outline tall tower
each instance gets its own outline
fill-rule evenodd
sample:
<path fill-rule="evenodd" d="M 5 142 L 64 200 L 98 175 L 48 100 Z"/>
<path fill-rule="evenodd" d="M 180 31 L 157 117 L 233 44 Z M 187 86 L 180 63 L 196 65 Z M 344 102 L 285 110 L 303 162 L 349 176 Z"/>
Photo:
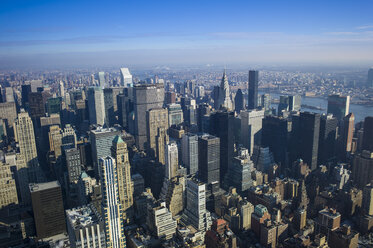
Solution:
<path fill-rule="evenodd" d="M 114 105 L 113 90 L 112 88 L 106 88 L 103 90 L 104 94 L 104 98 L 105 114 L 106 120 L 105 118 L 105 123 L 110 127 L 114 125 L 115 123 Z"/>
<path fill-rule="evenodd" d="M 219 90 L 219 107 L 229 109 L 227 110 L 231 110 L 232 108 L 232 103 L 230 97 L 229 86 L 228 79 L 226 74 L 226 70 L 224 70 L 223 76 L 221 82 Z"/>
<path fill-rule="evenodd" d="M 121 85 L 127 87 L 132 87 L 133 85 L 132 75 L 131 74 L 128 68 L 122 68 L 121 67 L 120 72 Z"/>
<path fill-rule="evenodd" d="M 88 98 L 89 114 L 90 124 L 100 125 L 103 126 L 105 122 L 105 111 L 104 100 L 104 96 L 102 88 L 98 87 L 93 87 L 88 89 Z"/>
<path fill-rule="evenodd" d="M 148 84 L 146 85 L 143 84 L 139 85 L 134 85 L 134 102 L 135 124 L 135 129 L 134 131 L 135 135 L 136 145 L 138 149 L 142 150 L 146 149 L 147 133 L 147 129 L 146 112 L 149 110 L 163 107 L 164 99 L 164 84 Z"/>
<path fill-rule="evenodd" d="M 64 85 L 63 81 L 60 81 L 59 84 L 59 93 L 60 97 L 64 98 L 65 96 Z"/>
<path fill-rule="evenodd" d="M 299 138 L 300 146 L 300 155 L 303 160 L 310 166 L 311 170 L 315 170 L 317 168 L 318 156 L 319 135 L 320 131 L 320 114 L 305 112 L 300 113 L 300 134 Z"/>
<path fill-rule="evenodd" d="M 370 68 L 368 71 L 368 75 L 367 86 L 369 87 L 373 87 L 373 68 Z"/>
<path fill-rule="evenodd" d="M 350 96 L 333 95 L 329 95 L 331 96 L 328 96 L 328 101 L 327 112 L 328 114 L 332 114 L 340 121 L 346 116 L 349 114 Z"/>
<path fill-rule="evenodd" d="M 106 84 L 105 79 L 105 72 L 98 72 L 97 75 L 98 82 L 100 87 L 103 88 L 105 88 L 105 82 Z"/>
<path fill-rule="evenodd" d="M 38 160 L 35 140 L 33 123 L 28 113 L 23 110 L 21 110 L 16 121 L 14 125 L 15 138 L 19 145 L 20 151 L 24 159 L 28 169 L 28 173 L 29 183 L 37 183 L 43 181 L 43 176 Z"/>
<path fill-rule="evenodd" d="M 188 174 L 196 174 L 198 170 L 198 136 L 194 134 L 188 133 L 183 135 L 181 144 L 182 148 L 182 160 L 188 171 Z"/>
<path fill-rule="evenodd" d="M 365 118 L 364 123 L 364 127 L 362 147 L 363 150 L 367 150 L 373 152 L 373 116 L 369 116 Z M 373 69 L 372 70 L 373 72 Z"/>
<path fill-rule="evenodd" d="M 125 222 L 130 223 L 133 216 L 133 186 L 131 180 L 131 176 L 130 165 L 129 161 L 128 156 L 127 144 L 122 140 L 120 136 L 117 135 L 114 139 L 112 143 L 112 157 L 115 158 L 116 162 L 118 178 L 118 183 L 119 199 L 122 206 L 123 212 L 123 218 Z"/>
<path fill-rule="evenodd" d="M 198 141 L 199 143 L 198 147 L 199 151 L 198 150 L 199 162 L 199 176 L 201 181 L 207 184 L 220 181 L 220 138 L 210 135 L 206 134 L 201 136 L 200 136 Z"/>
<path fill-rule="evenodd" d="M 342 159 L 345 159 L 347 153 L 352 151 L 352 143 L 354 128 L 354 122 L 355 118 L 353 113 L 351 113 L 344 117 L 343 118 L 342 123 L 341 141 L 340 140 L 341 148 L 340 154 L 342 157 Z"/>
<path fill-rule="evenodd" d="M 102 212 L 105 213 L 104 218 L 106 234 L 106 247 L 113 248 L 119 248 L 126 247 L 126 242 L 124 233 L 123 220 L 122 207 L 119 199 L 118 182 L 116 162 L 112 157 L 109 156 L 105 158 L 100 158 L 99 163 L 101 170 L 101 174 L 102 200 Z"/>
<path fill-rule="evenodd" d="M 259 72 L 254 70 L 250 70 L 249 72 L 248 87 L 248 108 L 249 110 L 254 109 L 256 109 L 258 104 L 258 86 L 259 76 Z"/>
<path fill-rule="evenodd" d="M 261 144 L 262 128 L 262 121 L 264 117 L 264 110 L 256 110 L 252 109 L 254 110 L 245 111 L 241 111 L 241 142 L 249 151 L 250 155 L 252 155 L 254 148 L 254 146 L 257 146 Z"/>
<path fill-rule="evenodd" d="M 177 176 L 178 166 L 178 149 L 177 144 L 173 142 L 174 143 L 167 144 L 165 149 L 166 155 L 165 154 L 166 170 L 165 175 L 167 179 L 170 179 L 176 176 Z"/>
<path fill-rule="evenodd" d="M 156 109 L 152 109 L 146 112 L 146 118 L 147 140 L 147 149 L 151 157 L 156 158 L 159 163 L 165 164 L 164 152 L 164 148 L 167 143 L 169 138 L 167 133 L 168 127 L 168 110 L 163 108 Z"/>
<path fill-rule="evenodd" d="M 243 94 L 241 89 L 238 89 L 238 90 L 235 97 L 235 110 L 237 113 L 241 113 L 239 112 L 244 109 L 244 101 Z"/>

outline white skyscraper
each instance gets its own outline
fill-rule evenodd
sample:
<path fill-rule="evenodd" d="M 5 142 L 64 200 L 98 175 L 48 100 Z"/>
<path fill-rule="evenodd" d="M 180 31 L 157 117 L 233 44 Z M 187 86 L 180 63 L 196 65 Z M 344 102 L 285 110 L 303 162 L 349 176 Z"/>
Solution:
<path fill-rule="evenodd" d="M 102 199 L 102 211 L 104 214 L 104 222 L 106 233 L 106 247 L 115 248 L 122 248 L 126 246 L 126 242 L 124 232 L 123 222 L 122 209 L 119 198 L 118 183 L 116 163 L 112 157 L 109 156 L 105 158 L 100 158 L 99 163 L 101 169 L 101 173 Z"/>
<path fill-rule="evenodd" d="M 131 74 L 128 68 L 122 68 L 121 67 L 120 72 L 121 85 L 127 87 L 132 87 L 133 85 L 132 75 Z"/>
<path fill-rule="evenodd" d="M 250 154 L 251 155 L 252 155 L 254 148 L 255 145 L 260 145 L 261 141 L 262 121 L 264 117 L 264 110 L 251 110 L 247 111 L 241 111 L 240 116 L 241 114 L 241 143 L 249 150 Z"/>
<path fill-rule="evenodd" d="M 228 108 L 226 109 L 231 110 L 232 108 L 232 102 L 230 98 L 229 86 L 228 79 L 226 75 L 226 71 L 224 69 L 223 79 L 222 77 L 221 84 L 219 90 L 219 107 Z"/>
<path fill-rule="evenodd" d="M 183 135 L 181 144 L 182 148 L 182 159 L 183 163 L 187 169 L 188 170 L 188 174 L 193 174 L 197 173 L 198 169 L 198 135 L 188 133 Z"/>
<path fill-rule="evenodd" d="M 209 229 L 212 223 L 211 219 L 210 212 L 206 210 L 206 185 L 193 179 L 188 179 L 186 189 L 186 208 L 183 214 L 182 219 L 183 222 L 188 225 L 191 224 L 195 228 L 200 231 L 205 231 Z"/>
<path fill-rule="evenodd" d="M 106 81 L 105 78 L 105 72 L 98 72 L 97 75 L 98 83 L 101 88 L 105 88 Z"/>
<path fill-rule="evenodd" d="M 64 98 L 65 96 L 64 85 L 63 81 L 60 81 L 59 84 L 59 93 L 60 97 Z"/>
<path fill-rule="evenodd" d="M 167 145 L 166 144 L 165 154 L 166 170 L 165 177 L 168 179 L 170 179 L 176 176 L 177 175 L 178 165 L 178 147 L 176 143 L 171 143 Z"/>
<path fill-rule="evenodd" d="M 105 121 L 105 115 L 104 96 L 103 91 L 101 87 L 93 87 L 88 89 L 88 96 L 89 114 L 90 124 L 100 125 L 103 126 Z"/>

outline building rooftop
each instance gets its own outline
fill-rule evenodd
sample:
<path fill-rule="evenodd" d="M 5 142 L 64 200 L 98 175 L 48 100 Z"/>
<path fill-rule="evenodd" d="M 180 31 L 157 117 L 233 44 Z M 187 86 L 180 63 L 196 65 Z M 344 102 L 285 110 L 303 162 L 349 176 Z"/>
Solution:
<path fill-rule="evenodd" d="M 99 218 L 98 214 L 93 205 L 87 205 L 78 208 L 74 208 L 72 209 L 66 210 L 66 215 L 68 220 L 71 224 L 74 229 L 79 229 L 98 223 L 100 220 L 100 216 Z"/>
<path fill-rule="evenodd" d="M 30 190 L 31 194 L 32 192 L 36 192 L 41 191 L 58 187 L 60 187 L 60 185 L 58 181 L 50 181 L 52 182 L 40 183 L 33 183 L 29 185 Z"/>

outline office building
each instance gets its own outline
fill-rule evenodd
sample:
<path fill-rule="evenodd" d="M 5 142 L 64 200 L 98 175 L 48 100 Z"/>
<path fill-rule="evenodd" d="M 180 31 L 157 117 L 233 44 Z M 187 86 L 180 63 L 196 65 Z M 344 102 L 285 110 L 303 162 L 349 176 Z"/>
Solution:
<path fill-rule="evenodd" d="M 234 154 L 234 146 L 235 142 L 234 129 L 234 119 L 235 117 L 234 112 L 221 111 L 217 111 L 210 115 L 210 131 L 209 133 L 219 138 L 220 138 L 220 182 L 224 182 L 223 181 L 231 165 Z"/>
<path fill-rule="evenodd" d="M 373 116 L 370 116 L 365 118 L 364 123 L 363 141 L 362 148 L 363 150 L 367 150 L 373 152 Z"/>
<path fill-rule="evenodd" d="M 292 95 L 290 96 L 289 97 L 289 111 L 300 111 L 301 107 L 301 96 L 299 95 Z"/>
<path fill-rule="evenodd" d="M 99 158 L 104 157 L 110 156 L 111 155 L 111 151 L 112 141 L 114 140 L 115 136 L 119 135 L 122 133 L 120 131 L 114 128 L 102 128 L 100 127 L 95 130 L 91 130 L 90 133 L 90 138 L 92 154 L 92 159 L 96 178 L 99 179 L 100 172 L 99 169 L 98 164 Z"/>
<path fill-rule="evenodd" d="M 115 159 L 109 156 L 104 158 L 102 156 L 99 160 L 99 166 L 101 170 L 102 203 L 102 212 L 106 214 L 104 214 L 104 220 L 106 243 L 106 247 L 113 248 L 120 248 L 126 246 L 126 242 L 124 232 L 123 222 L 122 207 L 119 198 L 118 184 L 117 169 Z"/>
<path fill-rule="evenodd" d="M 195 228 L 200 231 L 205 231 L 209 229 L 211 225 L 211 219 L 210 212 L 206 208 L 206 184 L 200 182 L 195 179 L 188 179 L 186 183 L 186 206 L 182 218 L 182 222 L 187 225 L 191 225 Z"/>
<path fill-rule="evenodd" d="M 176 233 L 177 223 L 172 217 L 172 213 L 167 209 L 166 204 L 165 202 L 161 202 L 158 206 L 151 207 L 151 206 L 148 207 L 147 222 L 147 224 L 149 228 L 155 236 L 159 239 L 164 239 L 168 240 L 172 238 L 175 233 Z"/>
<path fill-rule="evenodd" d="M 362 189 L 363 188 L 369 183 L 373 180 L 373 152 L 372 152 L 365 150 L 360 153 L 356 154 L 355 155 L 353 160 L 352 173 L 352 177 L 355 185 Z"/>
<path fill-rule="evenodd" d="M 92 87 L 88 89 L 88 102 L 89 116 L 89 120 L 91 125 L 98 125 L 103 126 L 105 122 L 105 109 L 104 96 L 103 91 L 101 87 Z"/>
<path fill-rule="evenodd" d="M 146 112 L 147 145 L 148 147 L 147 149 L 150 156 L 153 158 L 157 159 L 158 162 L 165 164 L 165 156 L 164 158 L 165 150 L 165 145 L 168 143 L 169 137 L 167 132 L 168 128 L 168 113 L 167 109 L 160 108 L 158 109 L 152 109 Z"/>
<path fill-rule="evenodd" d="M 318 164 L 323 164 L 330 160 L 335 158 L 336 148 L 335 150 L 336 145 L 338 121 L 334 116 L 330 115 L 322 115 L 320 121 L 319 147 L 318 148 Z"/>
<path fill-rule="evenodd" d="M 80 178 L 82 171 L 82 166 L 80 157 L 80 153 L 79 149 L 75 148 L 71 148 L 69 149 L 65 149 L 64 152 L 64 157 L 66 165 L 68 183 L 71 184 L 77 184 L 77 183 Z"/>
<path fill-rule="evenodd" d="M 237 239 L 235 235 L 230 229 L 228 223 L 223 219 L 215 219 L 211 227 L 211 230 L 206 231 L 205 240 L 206 248 L 224 247 L 235 248 L 237 247 Z"/>
<path fill-rule="evenodd" d="M 248 111 L 241 111 L 241 143 L 248 149 L 249 149 L 250 154 L 252 154 L 254 149 L 254 146 L 258 146 L 261 144 L 262 128 L 262 121 L 264 117 L 264 110 L 250 110 Z"/>
<path fill-rule="evenodd" d="M 29 94 L 31 91 L 31 85 L 29 84 L 23 84 L 21 87 L 21 97 L 22 107 L 26 109 L 27 109 L 29 101 Z"/>
<path fill-rule="evenodd" d="M 220 85 L 218 95 L 218 103 L 219 109 L 221 108 L 229 110 L 232 110 L 232 102 L 230 98 L 229 84 L 228 79 L 226 74 L 226 70 L 224 70 L 223 76 Z"/>
<path fill-rule="evenodd" d="M 366 185 L 363 190 L 363 197 L 362 208 L 363 214 L 373 216 L 373 185 L 370 183 Z"/>
<path fill-rule="evenodd" d="M 8 102 L 3 103 L 0 103 L 0 119 L 2 119 L 6 120 L 7 124 L 8 132 L 9 130 L 9 135 L 13 135 L 13 126 L 17 117 L 16 104 L 13 102 Z"/>
<path fill-rule="evenodd" d="M 30 184 L 29 186 L 31 194 L 32 203 L 32 207 L 33 211 L 37 238 L 41 239 L 53 236 L 61 233 L 66 232 L 66 227 L 64 209 L 61 187 L 57 180 L 51 182 L 35 184 Z"/>
<path fill-rule="evenodd" d="M 165 150 L 165 166 L 166 170 L 165 173 L 165 177 L 166 179 L 170 179 L 176 176 L 177 176 L 178 172 L 178 147 L 176 143 L 174 142 L 171 143 L 166 145 Z"/>
<path fill-rule="evenodd" d="M 160 195 L 160 199 L 166 203 L 166 207 L 169 209 L 172 214 L 173 217 L 177 216 L 182 213 L 185 204 L 184 201 L 185 197 L 184 192 L 186 184 L 185 182 L 185 178 L 182 176 L 176 176 L 169 179 L 165 179 L 163 185 Z"/>
<path fill-rule="evenodd" d="M 340 121 L 347 115 L 349 114 L 350 96 L 333 95 L 329 95 L 331 96 L 328 96 L 328 103 L 327 112 L 328 114 L 332 114 Z"/>
<path fill-rule="evenodd" d="M 345 159 L 346 158 L 346 154 L 352 152 L 352 145 L 354 129 L 354 123 L 355 117 L 353 113 L 351 113 L 342 118 L 341 128 L 340 143 L 341 148 L 340 151 L 340 155 L 341 159 Z"/>
<path fill-rule="evenodd" d="M 181 146 L 182 154 L 182 161 L 184 165 L 187 169 L 187 173 L 190 174 L 196 174 L 198 170 L 198 136 L 194 134 L 188 133 L 182 136 Z"/>
<path fill-rule="evenodd" d="M 121 86 L 130 87 L 134 86 L 133 85 L 132 75 L 131 74 L 128 68 L 121 68 L 120 71 L 120 78 Z"/>
<path fill-rule="evenodd" d="M 245 109 L 244 99 L 243 94 L 241 89 L 238 89 L 236 93 L 234 101 L 235 105 L 235 109 L 234 110 L 238 113 L 240 113 L 240 111 Z"/>
<path fill-rule="evenodd" d="M 257 108 L 258 104 L 258 88 L 259 76 L 259 72 L 257 71 L 251 70 L 249 71 L 248 86 L 248 110 L 252 110 Z"/>
<path fill-rule="evenodd" d="M 14 123 L 15 139 L 19 146 L 20 152 L 24 159 L 28 169 L 29 183 L 37 183 L 43 181 L 43 174 L 41 169 L 39 165 L 38 157 L 36 147 L 34 131 L 34 127 L 31 119 L 27 112 L 21 111 L 18 115 L 16 122 Z"/>
<path fill-rule="evenodd" d="M 229 182 L 229 186 L 232 186 L 236 188 L 239 193 L 241 193 L 247 190 L 252 186 L 253 182 L 252 178 L 251 177 L 252 172 L 254 169 L 254 165 L 249 155 L 248 150 L 244 148 L 240 148 L 236 157 L 233 158 L 233 162 L 228 175 Z"/>
<path fill-rule="evenodd" d="M 263 110 L 264 108 L 265 114 L 266 114 L 270 113 L 271 109 L 271 98 L 270 94 L 262 94 L 260 97 L 260 102 L 261 102 L 260 106 L 261 106 Z"/>
<path fill-rule="evenodd" d="M 320 123 L 320 114 L 314 113 L 304 112 L 300 112 L 300 131 L 299 135 L 300 139 L 299 140 L 300 156 L 309 166 L 311 170 L 315 170 L 318 165 L 318 147 L 319 143 Z"/>
<path fill-rule="evenodd" d="M 206 134 L 199 136 L 198 140 L 199 144 L 198 145 L 199 176 L 201 181 L 207 184 L 211 184 L 211 183 L 220 181 L 220 138 L 211 135 Z"/>
<path fill-rule="evenodd" d="M 106 88 L 103 90 L 104 96 L 105 115 L 105 123 L 108 125 L 106 126 L 112 127 L 115 123 L 116 121 L 114 107 L 113 89 L 111 88 Z"/>
<path fill-rule="evenodd" d="M 14 96 L 14 92 L 12 87 L 5 87 L 4 90 L 4 95 L 3 99 L 5 99 L 5 102 L 15 102 L 14 99 L 15 101 Z"/>
<path fill-rule="evenodd" d="M 334 209 L 330 208 L 331 209 L 326 208 L 319 211 L 318 218 L 316 222 L 316 233 L 322 233 L 325 235 L 329 236 L 330 232 L 333 231 L 337 230 L 340 226 L 341 220 L 341 214 Z"/>
<path fill-rule="evenodd" d="M 98 82 L 98 86 L 102 88 L 102 89 L 105 88 L 106 84 L 105 76 L 105 72 L 98 72 L 96 75 L 97 80 Z"/>
<path fill-rule="evenodd" d="M 182 124 L 184 120 L 183 119 L 183 112 L 180 104 L 169 104 L 168 107 L 169 127 L 170 126 Z"/>
<path fill-rule="evenodd" d="M 163 84 L 156 84 L 146 85 L 143 84 L 139 85 L 134 85 L 134 109 L 135 119 L 134 121 L 135 125 L 134 132 L 136 143 L 137 148 L 141 150 L 145 150 L 147 148 L 146 145 L 148 135 L 147 128 L 147 121 L 146 116 L 147 116 L 146 112 L 152 109 L 159 109 L 163 107 L 164 99 L 164 88 Z"/>
<path fill-rule="evenodd" d="M 0 162 L 0 209 L 4 208 L 5 207 L 13 205 L 17 205 L 19 203 L 17 193 L 16 183 L 15 178 L 15 174 L 12 170 L 12 165 L 9 164 L 5 162 Z"/>
<path fill-rule="evenodd" d="M 67 229 L 71 248 L 82 248 L 86 247 L 95 248 L 100 248 L 105 247 L 105 232 L 103 219 L 97 210 L 93 205 L 89 204 L 89 205 L 84 206 L 67 210 L 66 209 Z"/>
<path fill-rule="evenodd" d="M 111 151 L 112 156 L 116 161 L 117 172 L 118 178 L 118 183 L 119 199 L 122 207 L 123 213 L 123 218 L 126 223 L 131 223 L 134 214 L 133 211 L 133 196 L 134 192 L 133 185 L 131 179 L 131 168 L 128 155 L 127 144 L 123 141 L 121 137 L 117 135 L 112 142 L 112 146 Z"/>
<path fill-rule="evenodd" d="M 256 236 L 260 238 L 261 230 L 261 225 L 264 224 L 265 220 L 269 220 L 271 219 L 271 215 L 269 213 L 266 207 L 260 204 L 259 204 L 255 206 L 254 211 L 252 214 L 251 221 L 251 227 Z"/>

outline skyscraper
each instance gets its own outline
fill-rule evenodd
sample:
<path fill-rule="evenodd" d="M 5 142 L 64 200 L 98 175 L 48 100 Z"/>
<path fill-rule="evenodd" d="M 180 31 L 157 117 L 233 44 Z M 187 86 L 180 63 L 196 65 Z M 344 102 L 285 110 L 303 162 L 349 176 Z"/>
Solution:
<path fill-rule="evenodd" d="M 368 75 L 367 86 L 369 87 L 373 87 L 373 68 L 370 68 L 368 71 Z"/>
<path fill-rule="evenodd" d="M 316 170 L 318 163 L 318 146 L 319 142 L 320 122 L 320 114 L 314 113 L 304 112 L 300 112 L 300 137 L 299 141 L 300 153 L 301 158 L 308 164 L 311 170 Z"/>
<path fill-rule="evenodd" d="M 191 225 L 199 231 L 205 231 L 209 229 L 211 225 L 211 219 L 210 212 L 206 210 L 206 184 L 205 184 L 194 179 L 188 179 L 186 187 L 186 207 L 182 216 L 182 222 L 188 225 L 189 224 Z"/>
<path fill-rule="evenodd" d="M 34 129 L 32 121 L 28 113 L 21 110 L 16 121 L 14 125 L 15 138 L 19 145 L 20 152 L 24 159 L 28 169 L 27 168 L 28 173 L 29 183 L 37 183 L 43 180 L 42 172 L 39 163 L 37 153 L 35 140 Z"/>
<path fill-rule="evenodd" d="M 257 108 L 258 100 L 258 90 L 259 72 L 257 71 L 251 70 L 249 71 L 248 88 L 248 109 L 250 110 L 255 109 Z"/>
<path fill-rule="evenodd" d="M 220 138 L 220 182 L 223 182 L 224 178 L 230 167 L 234 154 L 234 146 L 235 142 L 234 129 L 234 112 L 220 111 L 211 114 L 210 119 L 210 134 Z"/>
<path fill-rule="evenodd" d="M 15 177 L 14 173 L 11 169 L 12 165 L 9 164 L 5 162 L 0 161 L 0 186 L 1 184 L 0 193 L 0 209 L 1 209 L 10 205 L 17 205 L 19 202 L 17 195 L 17 191 Z"/>
<path fill-rule="evenodd" d="M 331 96 L 328 96 L 328 103 L 327 112 L 328 114 L 332 114 L 340 121 L 347 115 L 349 114 L 350 96 L 333 95 L 329 95 Z"/>
<path fill-rule="evenodd" d="M 365 150 L 367 150 L 373 152 L 373 116 L 368 116 L 370 117 L 366 117 L 364 121 L 364 128 L 362 149 Z"/>
<path fill-rule="evenodd" d="M 241 89 L 238 89 L 236 93 L 235 99 L 234 103 L 235 101 L 235 110 L 237 113 L 241 113 L 239 112 L 244 109 L 245 105 L 244 107 L 244 99 L 243 94 Z"/>
<path fill-rule="evenodd" d="M 198 147 L 199 165 L 199 176 L 201 181 L 207 184 L 220 181 L 220 138 L 211 135 L 205 134 L 200 136 L 198 141 L 199 143 Z"/>
<path fill-rule="evenodd" d="M 354 123 L 355 117 L 353 113 L 351 113 L 346 116 L 342 118 L 341 130 L 340 141 L 341 148 L 340 153 L 342 159 L 345 159 L 347 153 L 352 151 L 352 143 L 354 128 Z"/>
<path fill-rule="evenodd" d="M 146 112 L 147 145 L 147 149 L 150 156 L 157 159 L 158 162 L 165 164 L 165 146 L 168 142 L 169 139 L 167 131 L 168 129 L 168 110 L 163 108 L 155 108 L 157 109 L 152 109 Z"/>
<path fill-rule="evenodd" d="M 250 158 L 248 151 L 246 148 L 241 148 L 238 152 L 237 156 L 233 158 L 233 162 L 231 167 L 229 171 L 229 176 L 228 180 L 229 182 L 229 186 L 232 186 L 236 188 L 238 192 L 242 192 L 248 190 L 252 185 L 253 181 L 251 177 L 251 174 L 254 169 L 254 165 Z"/>
<path fill-rule="evenodd" d="M 289 97 L 289 111 L 300 111 L 301 107 L 301 96 L 299 95 L 292 95 L 290 96 Z"/>
<path fill-rule="evenodd" d="M 254 146 L 257 146 L 261 144 L 262 129 L 262 121 L 264 117 L 264 110 L 256 110 L 252 109 L 254 110 L 245 111 L 241 111 L 241 142 L 249 151 L 250 155 L 252 155 L 254 148 Z"/>
<path fill-rule="evenodd" d="M 188 133 L 183 135 L 181 144 L 182 150 L 182 160 L 187 169 L 187 173 L 189 174 L 193 174 L 197 173 L 198 169 L 198 136 L 195 134 L 193 134 Z"/>
<path fill-rule="evenodd" d="M 105 111 L 104 96 L 103 91 L 101 87 L 92 87 L 88 89 L 88 100 L 89 114 L 90 124 L 98 125 L 103 126 L 105 122 Z"/>
<path fill-rule="evenodd" d="M 105 115 L 105 123 L 110 127 L 112 127 L 115 123 L 115 119 L 114 104 L 113 93 L 113 89 L 111 88 L 106 88 L 102 91 L 104 92 L 104 97 Z"/>
<path fill-rule="evenodd" d="M 102 88 L 105 88 L 106 81 L 105 80 L 105 72 L 98 72 L 97 74 L 98 86 Z"/>
<path fill-rule="evenodd" d="M 320 121 L 320 129 L 318 153 L 318 162 L 319 164 L 323 164 L 329 160 L 335 158 L 335 148 L 337 135 L 337 131 L 338 121 L 334 116 L 330 115 L 322 115 Z"/>
<path fill-rule="evenodd" d="M 121 79 L 120 81 L 122 86 L 128 87 L 132 87 L 133 85 L 132 75 L 131 74 L 128 68 L 121 68 L 120 71 L 120 79 Z"/>
<path fill-rule="evenodd" d="M 165 176 L 167 179 L 170 179 L 176 176 L 177 176 L 178 168 L 178 147 L 176 143 L 174 142 L 171 143 L 166 145 L 165 152 L 165 163 L 166 167 Z"/>
<path fill-rule="evenodd" d="M 93 162 L 96 179 L 100 179 L 99 178 L 100 173 L 98 165 L 99 159 L 101 157 L 106 157 L 111 155 L 111 150 L 112 142 L 115 137 L 115 136 L 120 135 L 120 131 L 114 128 L 98 128 L 98 129 L 90 131 L 90 138 L 92 153 L 92 160 Z"/>
<path fill-rule="evenodd" d="M 122 207 L 123 213 L 123 217 L 126 223 L 131 223 L 133 216 L 133 187 L 131 179 L 131 167 L 129 161 L 128 155 L 127 144 L 123 141 L 121 137 L 117 135 L 114 139 L 112 143 L 112 147 L 111 149 L 112 153 L 112 157 L 116 160 L 117 173 L 118 177 L 118 183 L 119 199 Z"/>
<path fill-rule="evenodd" d="M 229 86 L 228 79 L 226 74 L 226 70 L 224 70 L 223 76 L 221 82 L 219 90 L 219 106 L 220 108 L 224 108 L 230 110 L 232 110 L 232 102 L 230 98 Z"/>
<path fill-rule="evenodd" d="M 115 248 L 119 248 L 126 247 L 126 242 L 124 233 L 123 220 L 122 207 L 119 198 L 117 168 L 115 160 L 112 157 L 108 156 L 104 158 L 100 158 L 99 164 L 101 171 L 102 202 L 102 212 L 105 213 L 104 218 L 104 222 L 106 233 L 106 247 Z"/>
<path fill-rule="evenodd" d="M 155 84 L 147 85 L 141 84 L 143 85 L 134 85 L 134 101 L 135 123 L 135 128 L 134 132 L 136 141 L 136 146 L 141 150 L 146 149 L 147 134 L 147 130 L 146 111 L 157 108 L 162 108 L 164 100 L 164 88 L 163 84 Z"/>
<path fill-rule="evenodd" d="M 30 184 L 30 189 L 32 201 L 32 207 L 33 211 L 36 230 L 36 234 L 39 239 L 50 237 L 64 232 L 66 231 L 65 223 L 65 219 L 62 194 L 60 185 L 57 180 L 51 182 L 35 184 Z"/>

